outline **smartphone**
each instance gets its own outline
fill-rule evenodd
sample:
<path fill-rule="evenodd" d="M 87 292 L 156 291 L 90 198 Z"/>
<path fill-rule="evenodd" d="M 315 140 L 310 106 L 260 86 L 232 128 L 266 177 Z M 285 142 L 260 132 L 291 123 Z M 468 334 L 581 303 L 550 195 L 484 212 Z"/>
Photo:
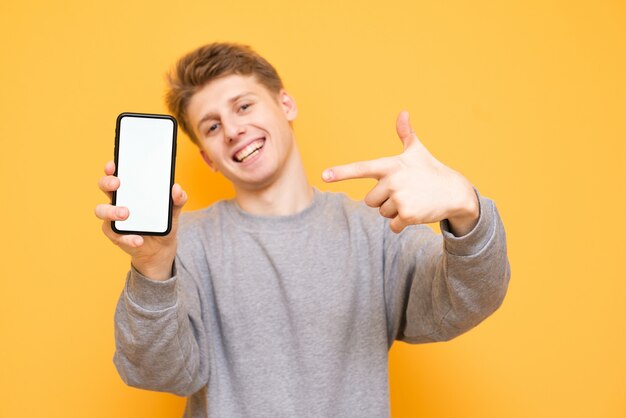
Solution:
<path fill-rule="evenodd" d="M 112 228 L 114 232 L 121 234 L 156 235 L 160 236 L 169 234 L 172 226 L 172 211 L 173 205 L 171 191 L 174 183 L 177 123 L 174 117 L 167 115 L 124 112 L 117 116 L 114 154 L 115 166 L 115 174 L 120 182 L 120 187 L 112 194 L 112 205 L 128 207 L 129 217 L 122 221 L 112 221 Z"/>

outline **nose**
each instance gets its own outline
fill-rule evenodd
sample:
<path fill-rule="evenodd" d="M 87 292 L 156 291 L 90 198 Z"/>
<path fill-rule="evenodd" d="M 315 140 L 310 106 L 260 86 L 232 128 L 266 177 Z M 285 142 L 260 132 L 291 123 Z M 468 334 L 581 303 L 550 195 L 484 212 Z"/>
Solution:
<path fill-rule="evenodd" d="M 228 120 L 223 120 L 223 126 L 225 137 L 225 141 L 228 143 L 235 141 L 240 137 L 246 132 L 245 125 L 239 121 L 236 120 L 236 118 L 231 118 Z"/>

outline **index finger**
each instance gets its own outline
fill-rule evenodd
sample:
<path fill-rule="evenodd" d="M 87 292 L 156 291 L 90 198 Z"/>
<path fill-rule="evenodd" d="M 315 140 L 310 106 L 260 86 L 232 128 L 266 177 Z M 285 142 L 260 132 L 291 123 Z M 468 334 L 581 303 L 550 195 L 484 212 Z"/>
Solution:
<path fill-rule="evenodd" d="M 339 166 L 337 166 L 324 170 L 322 177 L 325 182 L 333 182 L 351 179 L 368 178 L 376 179 L 378 180 L 387 175 L 393 163 L 390 157 L 382 158 L 381 159 L 357 162 Z"/>

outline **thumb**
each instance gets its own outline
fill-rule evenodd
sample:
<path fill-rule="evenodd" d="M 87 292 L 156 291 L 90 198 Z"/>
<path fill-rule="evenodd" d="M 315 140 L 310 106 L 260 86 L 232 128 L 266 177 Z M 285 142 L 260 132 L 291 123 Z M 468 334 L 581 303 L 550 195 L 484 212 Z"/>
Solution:
<path fill-rule="evenodd" d="M 404 110 L 400 112 L 397 118 L 396 127 L 397 133 L 404 146 L 404 151 L 411 147 L 415 144 L 419 142 L 410 124 L 408 111 Z"/>

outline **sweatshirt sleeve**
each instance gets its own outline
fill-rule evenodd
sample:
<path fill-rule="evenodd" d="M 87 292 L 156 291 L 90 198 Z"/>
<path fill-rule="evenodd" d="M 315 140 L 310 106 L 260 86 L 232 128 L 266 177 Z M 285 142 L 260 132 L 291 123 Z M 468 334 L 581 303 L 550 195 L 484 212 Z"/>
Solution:
<path fill-rule="evenodd" d="M 189 396 L 207 384 L 209 374 L 207 334 L 201 320 L 201 298 L 194 280 L 186 271 L 178 258 L 175 263 L 173 278 L 163 281 L 154 281 L 142 275 L 132 267 L 127 276 L 126 284 L 118 302 L 115 314 L 115 333 L 116 351 L 114 355 L 114 363 L 122 379 L 127 385 L 150 390 L 168 392 L 181 396 Z"/>
<path fill-rule="evenodd" d="M 472 231 L 459 238 L 451 234 L 447 219 L 440 223 L 442 234 L 436 234 L 426 225 L 413 226 L 392 237 L 393 232 L 386 233 L 385 254 L 385 289 L 387 301 L 389 344 L 395 339 L 411 343 L 420 343 L 450 340 L 478 325 L 501 305 L 507 290 L 510 274 L 504 227 L 494 202 L 482 196 L 475 190 L 479 199 L 480 213 L 478 222 Z"/>

